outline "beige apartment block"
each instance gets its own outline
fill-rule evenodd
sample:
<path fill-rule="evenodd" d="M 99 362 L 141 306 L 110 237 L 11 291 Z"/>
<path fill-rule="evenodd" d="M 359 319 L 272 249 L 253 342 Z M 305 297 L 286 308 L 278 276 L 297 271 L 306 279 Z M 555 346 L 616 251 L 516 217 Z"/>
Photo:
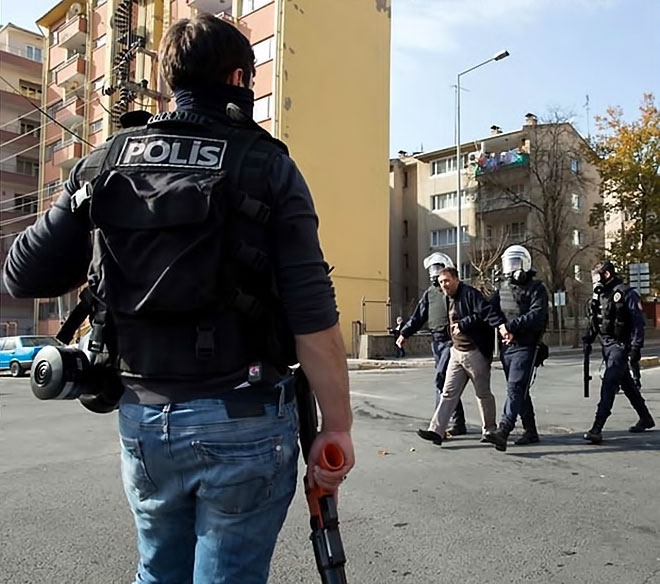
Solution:
<path fill-rule="evenodd" d="M 5 256 L 17 234 L 34 221 L 37 213 L 39 161 L 39 138 L 41 131 L 41 113 L 35 108 L 41 104 L 42 84 L 43 37 L 37 33 L 25 30 L 10 23 L 0 29 L 0 266 L 4 263 Z M 27 334 L 34 332 L 34 303 L 30 300 L 13 299 L 0 281 L 0 335 Z"/>
<path fill-rule="evenodd" d="M 139 108 L 154 112 L 175 107 L 172 99 L 158 74 L 157 49 L 164 31 L 175 21 L 202 11 L 218 15 L 236 25 L 252 43 L 256 60 L 254 120 L 286 144 L 310 185 L 319 217 L 321 238 L 336 290 L 345 342 L 349 345 L 368 319 L 370 330 L 385 330 L 389 320 L 389 208 L 387 202 L 387 166 L 389 142 L 389 99 L 390 1 L 250 0 L 64 0 L 54 5 L 37 23 L 47 32 L 44 105 L 65 128 L 50 123 L 42 135 L 41 211 L 49 206 L 74 163 L 117 128 L 120 114 Z M 75 301 L 74 297 L 41 301 L 39 331 L 54 332 Z M 355 46 L 369 46 L 355 60 Z"/>
<path fill-rule="evenodd" d="M 605 247 L 604 228 L 592 228 L 588 223 L 590 209 L 600 201 L 598 175 L 585 153 L 586 143 L 573 126 L 567 123 L 539 123 L 534 114 L 528 114 L 521 128 L 506 133 L 494 125 L 490 134 L 476 141 L 461 145 L 462 192 L 461 197 L 462 228 L 461 232 L 462 276 L 476 285 L 491 281 L 501 253 L 508 245 L 523 244 L 531 250 L 535 267 L 552 292 L 563 290 L 567 292 L 567 315 L 579 315 L 590 292 L 590 269 Z M 409 315 L 428 282 L 428 277 L 422 266 L 423 257 L 434 251 L 440 251 L 455 259 L 457 239 L 456 145 L 430 152 L 410 153 L 400 152 L 399 157 L 390 161 L 391 217 L 391 293 L 393 310 Z M 556 279 L 552 281 L 549 260 L 555 262 Z"/>

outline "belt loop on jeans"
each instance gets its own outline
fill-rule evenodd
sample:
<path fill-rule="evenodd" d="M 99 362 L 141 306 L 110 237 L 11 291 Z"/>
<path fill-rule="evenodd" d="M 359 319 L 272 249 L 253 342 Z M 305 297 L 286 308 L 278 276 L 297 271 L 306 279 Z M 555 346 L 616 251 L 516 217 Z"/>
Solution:
<path fill-rule="evenodd" d="M 280 418 L 284 417 L 284 405 L 291 399 L 287 399 L 287 395 L 288 391 L 293 391 L 294 377 L 291 375 L 278 382 L 275 386 L 275 389 L 279 391 L 278 408 L 277 412 L 277 416 Z"/>

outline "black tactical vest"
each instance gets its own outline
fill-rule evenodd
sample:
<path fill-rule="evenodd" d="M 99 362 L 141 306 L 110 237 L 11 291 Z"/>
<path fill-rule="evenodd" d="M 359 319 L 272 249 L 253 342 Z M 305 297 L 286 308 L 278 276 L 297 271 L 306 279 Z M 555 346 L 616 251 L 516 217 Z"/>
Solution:
<path fill-rule="evenodd" d="M 232 373 L 254 361 L 264 361 L 281 369 L 296 361 L 292 335 L 288 333 L 268 257 L 270 205 L 266 174 L 272 161 L 285 147 L 258 129 L 227 126 L 192 114 L 172 113 L 153 117 L 147 125 L 121 131 L 89 156 L 79 173 L 81 181 L 90 180 L 72 197 L 74 207 L 88 204 L 93 231 L 93 257 L 88 274 L 88 286 L 97 302 L 92 324 L 112 332 L 118 367 L 126 375 L 151 379 L 188 380 Z"/>
<path fill-rule="evenodd" d="M 429 303 L 428 310 L 428 323 L 429 329 L 433 332 L 447 333 L 449 324 L 448 307 L 448 301 L 446 295 L 442 292 L 441 287 L 431 286 L 428 291 L 428 299 Z"/>
<path fill-rule="evenodd" d="M 600 317 L 597 322 L 598 329 L 601 335 L 613 338 L 619 342 L 626 342 L 630 334 L 632 328 L 625 303 L 625 298 L 629 288 L 625 283 L 619 283 L 610 292 L 604 291 L 599 295 L 600 310 L 599 311 Z"/>

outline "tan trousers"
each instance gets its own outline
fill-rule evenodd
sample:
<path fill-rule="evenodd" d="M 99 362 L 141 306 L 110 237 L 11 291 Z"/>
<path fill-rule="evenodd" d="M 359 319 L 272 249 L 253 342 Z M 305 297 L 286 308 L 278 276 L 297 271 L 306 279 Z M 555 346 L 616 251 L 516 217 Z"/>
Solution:
<path fill-rule="evenodd" d="M 478 401 L 482 422 L 482 432 L 496 430 L 496 408 L 495 399 L 491 391 L 490 382 L 491 364 L 479 350 L 465 351 L 459 351 L 452 346 L 441 398 L 432 418 L 428 429 L 435 432 L 444 437 L 451 416 L 467 384 L 468 380 L 472 381 Z"/>

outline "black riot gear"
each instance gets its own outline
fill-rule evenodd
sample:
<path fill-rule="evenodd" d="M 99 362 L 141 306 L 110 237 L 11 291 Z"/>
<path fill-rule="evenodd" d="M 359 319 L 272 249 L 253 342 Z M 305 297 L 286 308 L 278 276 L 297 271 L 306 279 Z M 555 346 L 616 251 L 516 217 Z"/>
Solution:
<path fill-rule="evenodd" d="M 267 181 L 262 180 L 272 158 L 287 148 L 264 132 L 218 124 L 197 114 L 167 112 L 150 119 L 146 126 L 124 129 L 88 157 L 78 173 L 84 184 L 72 197 L 73 212 L 89 214 L 93 230 L 93 255 L 88 274 L 88 312 L 92 328 L 88 353 L 43 355 L 41 373 L 32 380 L 35 394 L 42 399 L 86 396 L 88 381 L 97 378 L 96 356 L 108 349 L 102 370 L 109 380 L 111 399 L 118 398 L 114 383 L 116 369 L 124 376 L 145 379 L 193 380 L 222 375 L 261 360 L 281 373 L 296 361 L 293 337 L 287 328 L 266 254 L 269 216 Z M 250 243 L 238 236 L 249 231 Z M 52 388 L 53 383 L 64 386 L 58 391 Z M 233 343 L 221 342 L 228 335 Z M 63 389 L 72 382 L 76 389 Z"/>

